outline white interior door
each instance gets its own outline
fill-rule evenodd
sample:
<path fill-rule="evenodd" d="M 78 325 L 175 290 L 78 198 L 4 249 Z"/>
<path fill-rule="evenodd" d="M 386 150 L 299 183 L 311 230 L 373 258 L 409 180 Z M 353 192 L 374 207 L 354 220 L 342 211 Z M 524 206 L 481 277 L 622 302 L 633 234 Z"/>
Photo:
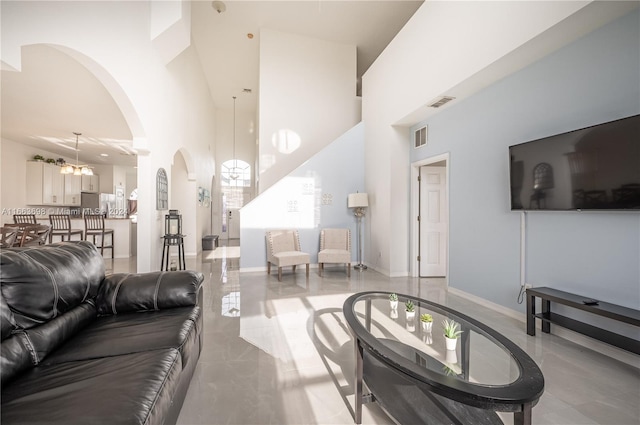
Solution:
<path fill-rule="evenodd" d="M 420 234 L 419 251 L 420 277 L 445 277 L 447 268 L 448 219 L 446 192 L 446 167 L 440 166 L 422 166 L 420 170 L 420 189 L 419 222 Z"/>
<path fill-rule="evenodd" d="M 238 208 L 230 208 L 227 213 L 228 215 L 228 239 L 240 239 L 240 216 Z"/>

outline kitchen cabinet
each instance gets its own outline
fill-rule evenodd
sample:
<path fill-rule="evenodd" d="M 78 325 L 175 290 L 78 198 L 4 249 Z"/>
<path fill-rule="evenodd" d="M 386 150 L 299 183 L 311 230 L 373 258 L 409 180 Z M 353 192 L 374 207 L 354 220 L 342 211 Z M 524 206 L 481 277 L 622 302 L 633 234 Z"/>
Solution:
<path fill-rule="evenodd" d="M 26 184 L 27 190 L 27 205 L 64 205 L 64 175 L 60 173 L 60 167 L 56 165 L 43 162 L 33 161 L 27 161 L 27 169 Z"/>
<path fill-rule="evenodd" d="M 68 206 L 81 206 L 81 176 L 70 174 L 65 174 L 64 177 L 64 204 Z"/>
<path fill-rule="evenodd" d="M 100 184 L 99 175 L 95 175 L 88 176 L 90 175 L 81 175 L 81 192 L 100 192 Z"/>

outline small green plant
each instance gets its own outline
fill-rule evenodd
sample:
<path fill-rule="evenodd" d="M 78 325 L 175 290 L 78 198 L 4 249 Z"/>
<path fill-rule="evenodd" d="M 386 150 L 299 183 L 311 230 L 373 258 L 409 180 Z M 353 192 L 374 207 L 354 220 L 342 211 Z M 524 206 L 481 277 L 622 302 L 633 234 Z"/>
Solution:
<path fill-rule="evenodd" d="M 433 320 L 432 315 L 425 313 L 423 314 L 421 314 L 420 317 L 421 322 L 426 322 L 426 323 L 434 321 Z"/>
<path fill-rule="evenodd" d="M 411 299 L 405 302 L 405 308 L 407 312 L 414 312 L 415 310 L 415 306 Z"/>
<path fill-rule="evenodd" d="M 445 365 L 443 367 L 443 371 L 446 376 L 457 376 L 458 374 L 452 367 Z"/>
<path fill-rule="evenodd" d="M 459 329 L 460 325 L 453 320 L 445 320 L 447 319 L 443 320 L 443 328 L 445 337 L 452 339 L 457 339 L 463 331 Z"/>
<path fill-rule="evenodd" d="M 393 293 L 389 295 L 389 300 L 392 301 L 398 301 L 398 297 L 396 293 Z"/>
<path fill-rule="evenodd" d="M 52 158 L 47 158 L 45 162 L 51 164 L 55 164 L 55 160 Z"/>
<path fill-rule="evenodd" d="M 34 155 L 33 159 L 37 161 L 43 161 L 45 158 L 41 155 L 37 154 L 39 155 Z"/>

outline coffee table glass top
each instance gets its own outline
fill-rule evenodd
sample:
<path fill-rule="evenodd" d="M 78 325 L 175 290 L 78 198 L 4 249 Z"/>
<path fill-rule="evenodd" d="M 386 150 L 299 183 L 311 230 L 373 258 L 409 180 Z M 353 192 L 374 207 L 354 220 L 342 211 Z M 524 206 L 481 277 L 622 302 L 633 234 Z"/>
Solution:
<path fill-rule="evenodd" d="M 424 299 L 398 294 L 397 308 L 393 310 L 389 297 L 390 293 L 373 291 L 355 294 L 345 301 L 344 310 L 345 317 L 359 343 L 366 352 L 420 385 L 425 385 L 433 392 L 477 407 L 508 411 L 518 411 L 524 403 L 536 404 L 544 389 L 544 379 L 541 371 L 533 359 L 514 343 L 493 329 L 474 319 L 448 307 Z M 455 349 L 447 349 L 443 332 L 444 319 L 456 321 L 462 331 Z M 428 313 L 433 319 L 430 331 L 423 327 L 419 316 Z M 404 303 L 409 300 L 415 304 L 415 313 L 413 318 L 407 316 Z"/>
<path fill-rule="evenodd" d="M 514 382 L 520 375 L 520 369 L 509 351 L 489 338 L 485 332 L 461 318 L 434 306 L 413 299 L 415 306 L 415 316 L 408 319 L 405 310 L 405 299 L 400 298 L 396 310 L 391 309 L 388 294 L 379 294 L 355 301 L 354 308 L 359 322 L 366 328 L 367 317 L 366 312 L 367 302 L 371 301 L 371 318 L 370 334 L 387 347 L 418 367 L 426 369 L 430 373 L 445 375 L 453 378 L 482 385 L 504 385 Z M 447 350 L 443 330 L 443 320 L 453 320 L 459 324 L 463 332 L 458 340 L 455 350 Z M 430 331 L 425 329 L 420 320 L 420 315 L 425 313 L 430 314 L 433 320 Z"/>

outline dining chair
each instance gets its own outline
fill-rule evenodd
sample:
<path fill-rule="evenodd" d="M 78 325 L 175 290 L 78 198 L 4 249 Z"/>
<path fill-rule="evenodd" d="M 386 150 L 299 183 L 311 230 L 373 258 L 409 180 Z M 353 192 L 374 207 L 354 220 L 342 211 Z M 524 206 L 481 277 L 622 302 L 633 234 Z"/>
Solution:
<path fill-rule="evenodd" d="M 72 229 L 70 215 L 68 214 L 50 214 L 49 218 L 51 226 L 51 231 L 49 235 L 49 243 L 51 243 L 53 236 L 61 236 L 61 241 L 65 241 L 65 237 L 67 237 L 67 240 L 71 240 L 71 235 L 80 235 L 80 239 L 83 239 L 83 229 Z"/>
<path fill-rule="evenodd" d="M 46 245 L 51 228 L 49 225 L 34 224 L 36 225 L 27 225 L 22 228 L 22 234 L 19 246 L 22 247 L 41 246 Z"/>
<path fill-rule="evenodd" d="M 8 248 L 13 247 L 15 243 L 19 232 L 19 228 L 15 226 L 4 226 L 0 228 L 0 248 Z"/>
<path fill-rule="evenodd" d="M 109 228 L 105 228 L 105 223 L 104 216 L 100 214 L 85 214 L 84 218 L 85 226 L 84 240 L 89 240 L 87 236 L 92 236 L 92 241 L 95 246 L 100 249 L 101 254 L 104 254 L 104 249 L 111 249 L 111 258 L 114 259 L 114 230 Z M 105 236 L 110 235 L 110 245 L 105 245 Z M 96 236 L 100 236 L 100 245 L 96 245 Z"/>

